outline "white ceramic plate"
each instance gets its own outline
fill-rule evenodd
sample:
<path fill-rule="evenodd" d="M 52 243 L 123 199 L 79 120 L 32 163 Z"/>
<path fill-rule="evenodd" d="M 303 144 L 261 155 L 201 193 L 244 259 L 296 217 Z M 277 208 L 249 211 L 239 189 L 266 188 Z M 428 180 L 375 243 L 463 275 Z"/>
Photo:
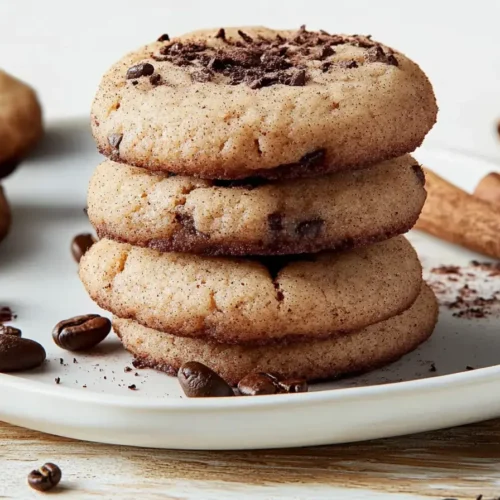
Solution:
<path fill-rule="evenodd" d="M 310 393 L 261 397 L 191 400 L 183 397 L 175 378 L 148 370 L 125 372 L 132 360 L 112 335 L 93 353 L 75 356 L 56 347 L 51 340 L 52 326 L 63 318 L 99 311 L 87 296 L 77 277 L 77 267 L 70 254 L 69 245 L 74 234 L 91 229 L 84 213 L 87 181 L 100 160 L 84 120 L 52 123 L 44 142 L 36 154 L 5 182 L 15 220 L 11 235 L 0 247 L 0 305 L 10 305 L 19 316 L 13 325 L 20 327 L 25 337 L 39 340 L 47 350 L 48 362 L 39 370 L 15 375 L 0 374 L 0 419 L 10 423 L 68 437 L 109 443 L 166 448 L 203 449 L 244 449 L 317 445 L 370 439 L 441 428 L 500 416 L 500 400 L 496 395 L 500 382 L 500 367 L 494 365 L 500 360 L 500 312 L 482 320 L 457 319 L 445 307 L 433 338 L 419 349 L 391 366 L 366 375 L 335 382 L 313 385 Z M 482 175 L 496 167 L 486 161 L 456 153 L 428 149 L 417 152 L 418 159 L 461 186 L 470 189 Z M 426 269 L 442 264 L 465 264 L 479 256 L 415 232 L 411 236 Z M 491 293 L 496 279 L 484 279 L 484 294 Z M 476 367 L 474 371 L 464 371 L 467 364 Z M 130 384 L 136 384 L 138 391 L 128 390 Z M 430 372 L 433 362 L 438 371 Z"/>

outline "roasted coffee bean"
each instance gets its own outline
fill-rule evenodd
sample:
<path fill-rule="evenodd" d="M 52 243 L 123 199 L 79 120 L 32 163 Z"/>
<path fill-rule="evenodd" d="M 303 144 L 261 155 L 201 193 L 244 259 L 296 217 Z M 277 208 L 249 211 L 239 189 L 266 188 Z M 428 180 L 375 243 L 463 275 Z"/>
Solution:
<path fill-rule="evenodd" d="M 55 343 L 60 347 L 67 350 L 74 351 L 89 349 L 97 345 L 107 336 L 111 329 L 111 322 L 109 319 L 96 314 L 91 314 L 74 317 L 60 322 L 53 328 L 52 336 Z"/>
<path fill-rule="evenodd" d="M 208 367 L 198 362 L 187 362 L 181 366 L 178 372 L 178 380 L 186 396 L 191 397 L 223 397 L 234 396 L 233 390 L 228 383 L 224 380 L 216 373 Z"/>
<path fill-rule="evenodd" d="M 28 476 L 28 483 L 30 487 L 38 491 L 47 491 L 57 486 L 60 481 L 62 477 L 62 473 L 60 468 L 56 465 L 52 463 L 46 463 L 37 470 L 33 470 Z"/>
<path fill-rule="evenodd" d="M 84 234 L 79 234 L 73 238 L 71 245 L 71 252 L 75 261 L 79 263 L 84 254 L 90 249 L 93 244 L 97 241 L 92 234 L 88 233 L 82 233 Z"/>
<path fill-rule="evenodd" d="M 19 329 L 11 326 L 1 325 L 0 323 L 0 334 L 16 336 L 17 337 L 21 337 L 23 332 Z"/>
<path fill-rule="evenodd" d="M 280 380 L 279 385 L 285 392 L 290 393 L 297 393 L 308 392 L 308 385 L 306 379 L 287 379 L 285 380 Z"/>
<path fill-rule="evenodd" d="M 149 63 L 142 63 L 131 67 L 128 70 L 126 76 L 127 79 L 134 79 L 139 78 L 143 76 L 151 76 L 154 72 L 154 66 Z"/>
<path fill-rule="evenodd" d="M 279 385 L 278 377 L 273 374 L 267 373 L 251 373 L 239 381 L 238 385 L 238 389 L 241 395 L 246 396 L 269 395 L 284 392 L 284 389 Z"/>
<path fill-rule="evenodd" d="M 21 338 L 14 335 L 0 335 L 0 372 L 9 372 L 27 370 L 40 366 L 46 360 L 46 353 L 44 348 L 39 343 L 32 340 Z"/>

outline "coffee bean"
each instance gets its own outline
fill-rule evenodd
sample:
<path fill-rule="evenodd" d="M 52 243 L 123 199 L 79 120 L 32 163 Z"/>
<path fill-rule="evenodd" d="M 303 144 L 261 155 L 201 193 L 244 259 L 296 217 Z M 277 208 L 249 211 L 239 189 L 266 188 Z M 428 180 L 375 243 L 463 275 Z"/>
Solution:
<path fill-rule="evenodd" d="M 238 385 L 238 389 L 241 395 L 246 396 L 268 395 L 280 393 L 285 391 L 280 386 L 278 379 L 275 375 L 268 373 L 251 373 L 239 381 Z"/>
<path fill-rule="evenodd" d="M 151 76 L 154 72 L 154 66 L 149 63 L 143 63 L 130 67 L 127 72 L 126 77 L 128 79 L 134 79 L 139 78 L 143 76 Z"/>
<path fill-rule="evenodd" d="M 8 335 L 12 335 L 17 337 L 21 337 L 23 332 L 19 329 L 11 326 L 1 325 L 0 323 L 0 334 Z"/>
<path fill-rule="evenodd" d="M 46 358 L 46 353 L 44 348 L 39 343 L 32 340 L 18 337 L 14 335 L 0 335 L 0 372 L 9 372 L 27 370 L 40 366 Z"/>
<path fill-rule="evenodd" d="M 60 322 L 55 326 L 52 332 L 52 336 L 55 343 L 60 347 L 67 350 L 74 351 L 89 349 L 100 343 L 109 334 L 111 327 L 111 322 L 109 319 L 96 314 L 89 314 L 87 315 L 77 316 Z"/>
<path fill-rule="evenodd" d="M 62 477 L 62 473 L 60 468 L 56 465 L 52 463 L 46 463 L 37 470 L 33 470 L 28 476 L 28 483 L 30 487 L 38 491 L 47 491 L 55 487 L 60 481 Z"/>
<path fill-rule="evenodd" d="M 185 394 L 189 397 L 225 397 L 234 396 L 233 390 L 228 383 L 224 380 L 216 373 L 208 367 L 198 362 L 187 362 L 181 366 L 178 372 L 178 380 Z"/>
<path fill-rule="evenodd" d="M 279 381 L 279 385 L 285 392 L 290 393 L 297 393 L 308 392 L 308 385 L 306 379 L 288 379 Z"/>
<path fill-rule="evenodd" d="M 97 241 L 92 234 L 88 233 L 82 233 L 84 234 L 79 234 L 73 238 L 71 245 L 71 252 L 75 261 L 79 263 L 84 254 L 90 249 L 93 244 Z"/>

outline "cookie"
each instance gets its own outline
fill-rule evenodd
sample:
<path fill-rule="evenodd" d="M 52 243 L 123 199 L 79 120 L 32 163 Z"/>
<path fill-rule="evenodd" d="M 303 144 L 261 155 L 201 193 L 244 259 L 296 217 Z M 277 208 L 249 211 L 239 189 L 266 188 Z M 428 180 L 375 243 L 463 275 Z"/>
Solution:
<path fill-rule="evenodd" d="M 307 31 L 304 27 L 297 31 L 278 31 L 260 27 L 244 27 L 196 31 L 172 40 L 165 36 L 155 42 L 125 56 L 104 75 L 92 106 L 92 129 L 100 151 L 114 160 L 146 168 L 215 179 L 237 179 L 256 176 L 275 178 L 308 176 L 365 166 L 411 152 L 420 144 L 436 120 L 437 108 L 432 87 L 421 69 L 404 55 L 367 37 L 338 35 Z"/>
<path fill-rule="evenodd" d="M 42 134 L 42 115 L 40 106 L 36 95 L 32 88 L 19 80 L 0 70 L 0 178 L 5 176 L 12 172 L 18 163 L 32 148 L 40 138 Z"/>
<path fill-rule="evenodd" d="M 142 169 L 107 161 L 97 168 L 90 182 L 88 197 L 88 215 L 99 236 L 158 250 L 201 253 L 213 255 L 249 255 L 313 253 L 324 250 L 345 249 L 380 241 L 408 231 L 416 222 L 425 201 L 424 176 L 420 167 L 411 156 L 407 155 L 363 170 L 333 174 L 317 178 L 276 182 L 247 183 L 243 181 L 215 181 L 164 174 L 152 174 Z"/>
<path fill-rule="evenodd" d="M 401 314 L 354 332 L 329 339 L 310 342 L 251 347 L 223 344 L 200 339 L 179 337 L 145 327 L 134 321 L 117 318 L 113 318 L 113 327 L 125 346 L 136 358 L 135 365 L 139 367 L 150 367 L 175 375 L 182 364 L 188 361 L 198 361 L 210 367 L 234 386 L 246 375 L 253 372 L 276 372 L 287 378 L 305 378 L 309 380 L 329 379 L 352 373 L 366 372 L 394 361 L 414 349 L 431 335 L 437 321 L 438 307 L 433 293 L 428 286 L 424 285 L 415 303 L 407 310 Z"/>
<path fill-rule="evenodd" d="M 11 222 L 11 214 L 10 209 L 3 190 L 2 186 L 0 186 L 0 241 L 2 241 L 8 233 L 10 228 Z"/>
<path fill-rule="evenodd" d="M 145 326 L 183 336 L 211 338 L 223 343 L 263 343 L 281 340 L 302 340 L 328 337 L 336 332 L 355 330 L 386 319 L 407 309 L 417 297 L 421 286 L 421 266 L 414 249 L 406 239 L 400 236 L 384 242 L 346 252 L 247 259 L 209 257 L 178 253 L 162 253 L 104 239 L 93 245 L 80 262 L 80 276 L 89 294 L 100 306 L 125 319 L 134 319 Z"/>

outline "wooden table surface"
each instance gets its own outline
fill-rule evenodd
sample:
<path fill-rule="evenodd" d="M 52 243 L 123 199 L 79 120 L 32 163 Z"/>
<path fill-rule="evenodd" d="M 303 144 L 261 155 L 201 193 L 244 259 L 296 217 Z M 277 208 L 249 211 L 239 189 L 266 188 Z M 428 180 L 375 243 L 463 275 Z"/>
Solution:
<path fill-rule="evenodd" d="M 277 450 L 218 452 L 156 450 L 95 444 L 56 437 L 0 423 L 0 461 L 2 476 L 0 483 L 0 498 L 40 498 L 40 494 L 33 491 L 26 485 L 26 477 L 30 470 L 49 460 L 57 463 L 63 471 L 63 481 L 57 489 L 58 497 L 85 498 L 111 498 L 115 493 L 119 498 L 164 499 L 193 499 L 220 500 L 228 498 L 277 499 L 382 499 L 453 498 L 474 500 L 481 494 L 485 500 L 500 496 L 500 419 L 478 424 L 435 432 L 349 445 Z"/>

